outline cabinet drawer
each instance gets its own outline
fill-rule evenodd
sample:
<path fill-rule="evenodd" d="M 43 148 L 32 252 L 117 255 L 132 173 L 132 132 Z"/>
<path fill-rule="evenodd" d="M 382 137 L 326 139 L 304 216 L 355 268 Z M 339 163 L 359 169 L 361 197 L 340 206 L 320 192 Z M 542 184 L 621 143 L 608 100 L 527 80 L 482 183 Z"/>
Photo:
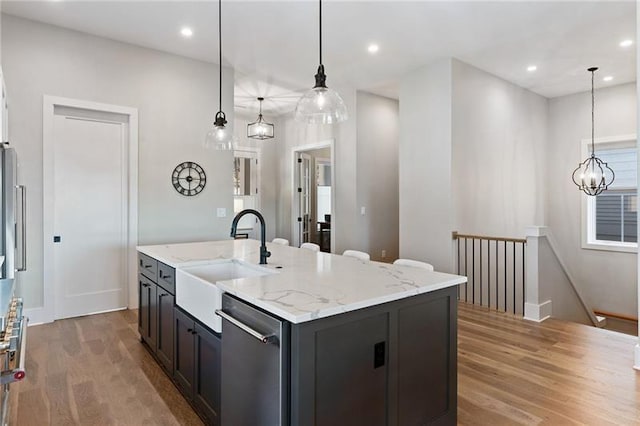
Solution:
<path fill-rule="evenodd" d="M 171 267 L 160 262 L 158 262 L 158 278 L 157 282 L 160 286 L 173 295 L 175 295 L 175 269 Z"/>
<path fill-rule="evenodd" d="M 138 264 L 139 272 L 143 274 L 148 278 L 155 282 L 157 280 L 158 262 L 154 259 L 148 256 L 141 253 L 138 253 L 139 260 Z"/>

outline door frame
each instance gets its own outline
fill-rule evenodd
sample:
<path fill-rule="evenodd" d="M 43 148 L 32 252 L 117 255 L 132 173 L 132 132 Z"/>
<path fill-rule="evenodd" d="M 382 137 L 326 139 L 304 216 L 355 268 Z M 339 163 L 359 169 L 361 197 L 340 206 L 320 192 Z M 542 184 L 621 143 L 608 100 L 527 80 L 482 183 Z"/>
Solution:
<path fill-rule="evenodd" d="M 310 144 L 296 146 L 291 149 L 290 161 L 291 167 L 291 213 L 290 211 L 292 244 L 296 241 L 295 237 L 297 230 L 297 221 L 293 218 L 297 218 L 297 209 L 298 201 L 296 175 L 297 160 L 296 157 L 298 153 L 317 149 L 330 148 L 331 156 L 330 155 L 331 167 L 331 184 L 332 189 L 331 194 L 331 240 L 330 249 L 331 253 L 335 253 L 336 205 L 335 207 L 336 193 L 336 188 L 335 139 L 330 139 Z M 314 174 L 315 177 L 315 169 Z"/>
<path fill-rule="evenodd" d="M 55 107 L 64 107 L 124 115 L 128 116 L 127 163 L 125 172 L 128 182 L 128 199 L 126 200 L 128 208 L 127 221 L 126 263 L 125 268 L 128 279 L 126 295 L 127 305 L 130 309 L 138 306 L 137 280 L 137 256 L 136 249 L 138 241 L 138 109 L 130 107 L 107 104 L 68 98 L 44 95 L 43 100 L 43 247 L 43 283 L 44 293 L 42 312 L 33 319 L 39 319 L 33 323 L 52 322 L 55 318 L 55 312 L 53 252 L 54 248 L 53 238 L 54 226 L 53 216 L 54 212 L 54 163 L 53 159 L 54 139 L 53 129 L 54 123 Z"/>

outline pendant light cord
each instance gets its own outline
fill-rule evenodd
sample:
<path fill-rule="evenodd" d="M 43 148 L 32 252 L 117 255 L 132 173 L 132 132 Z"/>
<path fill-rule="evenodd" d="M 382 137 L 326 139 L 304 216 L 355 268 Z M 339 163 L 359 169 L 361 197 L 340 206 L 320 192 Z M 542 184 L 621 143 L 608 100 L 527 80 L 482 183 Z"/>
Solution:
<path fill-rule="evenodd" d="M 322 65 L 322 0 L 319 0 L 319 65 Z"/>
<path fill-rule="evenodd" d="M 222 0 L 219 0 L 219 29 L 219 111 L 222 111 L 222 30 L 221 26 L 222 22 L 221 15 L 221 4 Z"/>
<path fill-rule="evenodd" d="M 592 73 L 592 82 L 591 80 L 592 86 L 591 90 L 592 104 L 592 113 L 591 117 L 592 125 L 592 156 L 596 155 L 595 154 L 595 144 L 594 139 L 595 139 L 594 135 L 595 135 L 594 129 L 595 125 L 595 103 L 594 86 L 594 82 L 595 70 L 593 70 Z"/>

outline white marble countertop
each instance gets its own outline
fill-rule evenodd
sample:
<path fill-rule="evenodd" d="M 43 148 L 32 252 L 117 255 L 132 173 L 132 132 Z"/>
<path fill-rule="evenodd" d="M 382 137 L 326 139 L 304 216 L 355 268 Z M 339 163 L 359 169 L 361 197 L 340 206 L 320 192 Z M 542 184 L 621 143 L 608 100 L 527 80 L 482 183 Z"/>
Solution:
<path fill-rule="evenodd" d="M 300 323 L 380 304 L 461 284 L 467 281 L 466 277 L 377 262 L 364 262 L 353 258 L 267 243 L 268 250 L 272 253 L 267 266 L 278 273 L 215 283 L 220 289 L 293 323 Z M 221 259 L 240 259 L 257 265 L 259 261 L 259 241 L 243 239 L 166 245 L 140 246 L 139 251 L 168 265 L 177 268 L 202 264 Z"/>

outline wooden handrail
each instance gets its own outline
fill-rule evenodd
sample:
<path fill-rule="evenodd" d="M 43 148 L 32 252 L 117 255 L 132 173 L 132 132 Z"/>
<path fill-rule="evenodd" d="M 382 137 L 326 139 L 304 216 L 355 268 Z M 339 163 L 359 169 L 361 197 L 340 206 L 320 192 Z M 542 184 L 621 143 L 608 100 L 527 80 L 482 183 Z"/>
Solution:
<path fill-rule="evenodd" d="M 456 231 L 452 231 L 452 236 L 453 240 L 461 238 L 467 238 L 483 240 L 498 241 L 520 243 L 526 244 L 526 239 L 517 238 L 503 237 L 495 237 L 476 235 L 465 234 L 461 234 Z"/>
<path fill-rule="evenodd" d="M 600 316 L 613 318 L 623 320 L 635 322 L 638 322 L 638 318 L 632 316 L 604 311 L 597 310 L 593 310 L 595 314 Z"/>

